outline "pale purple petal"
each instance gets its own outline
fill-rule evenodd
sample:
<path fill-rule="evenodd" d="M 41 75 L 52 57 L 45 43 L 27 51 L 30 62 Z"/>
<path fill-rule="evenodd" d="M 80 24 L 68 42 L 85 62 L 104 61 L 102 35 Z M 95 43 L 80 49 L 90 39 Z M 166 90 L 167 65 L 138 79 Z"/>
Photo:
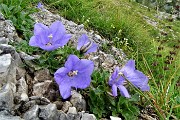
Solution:
<path fill-rule="evenodd" d="M 116 85 L 112 85 L 112 94 L 115 98 L 117 95 L 117 86 Z"/>
<path fill-rule="evenodd" d="M 75 75 L 73 79 L 74 81 L 73 87 L 83 89 L 89 86 L 91 81 L 91 77 L 89 75 L 83 74 L 78 74 L 76 77 Z"/>
<path fill-rule="evenodd" d="M 61 44 L 59 45 L 63 46 L 68 43 L 68 42 L 72 36 L 71 34 L 65 34 L 59 39 L 55 39 L 57 40 L 53 43 L 56 44 Z"/>
<path fill-rule="evenodd" d="M 67 83 L 64 82 L 64 84 L 60 85 L 59 86 L 60 93 L 64 100 L 65 99 L 66 99 L 71 96 L 71 86 Z"/>
<path fill-rule="evenodd" d="M 50 30 L 51 35 L 52 33 L 53 38 L 53 42 L 56 42 L 58 40 L 62 39 L 62 38 L 64 35 L 66 31 L 64 25 L 59 21 L 55 21 L 57 22 L 53 22 L 49 28 Z"/>
<path fill-rule="evenodd" d="M 93 61 L 84 59 L 83 59 L 79 62 L 77 63 L 79 64 L 75 64 L 73 68 L 75 70 L 79 70 L 77 71 L 81 74 L 85 73 L 84 74 L 88 75 L 92 74 L 92 73 L 94 69 L 94 65 Z"/>
<path fill-rule="evenodd" d="M 78 40 L 77 50 L 80 50 L 82 46 L 88 43 L 89 41 L 88 36 L 85 34 L 83 34 Z"/>
<path fill-rule="evenodd" d="M 145 89 L 146 88 L 148 88 L 148 77 L 143 74 L 143 73 L 137 70 L 135 70 L 135 71 L 128 74 L 126 78 L 127 78 L 127 80 L 131 82 L 133 85 L 141 89 L 141 90 L 143 91 L 147 91 L 149 89 Z M 145 88 L 144 89 L 142 89 L 140 88 L 143 88 Z"/>
<path fill-rule="evenodd" d="M 119 85 L 118 87 L 122 96 L 129 98 L 130 98 L 130 96 L 127 90 L 123 85 Z"/>
<path fill-rule="evenodd" d="M 93 43 L 91 47 L 89 48 L 85 54 L 91 53 L 92 52 L 96 52 L 98 47 L 98 45 L 94 43 Z"/>
<path fill-rule="evenodd" d="M 48 45 L 43 45 L 38 47 L 40 47 L 40 48 L 47 51 L 51 51 L 59 48 L 61 46 L 59 45 L 54 45 L 46 46 Z"/>
<path fill-rule="evenodd" d="M 110 78 L 109 83 L 109 84 L 111 87 L 114 82 L 114 80 L 115 82 L 118 76 L 119 71 L 119 67 L 116 67 Z"/>
<path fill-rule="evenodd" d="M 47 29 L 49 28 L 45 25 L 41 23 L 36 23 L 34 27 L 34 35 L 38 35 L 39 34 L 43 31 L 49 30 Z"/>
<path fill-rule="evenodd" d="M 80 61 L 80 60 L 77 56 L 73 55 L 69 55 L 69 56 L 65 64 L 65 67 L 70 70 L 72 70 L 75 64 L 79 63 Z"/>
<path fill-rule="evenodd" d="M 120 71 L 121 72 L 126 76 L 131 72 L 133 72 L 135 69 L 135 61 L 133 60 L 129 60 L 125 65 Z"/>
<path fill-rule="evenodd" d="M 38 46 L 37 40 L 36 36 L 32 36 L 30 39 L 29 44 L 31 46 Z"/>
<path fill-rule="evenodd" d="M 42 3 L 40 1 L 37 6 L 38 9 L 39 7 L 39 9 L 43 7 Z"/>
<path fill-rule="evenodd" d="M 61 83 L 64 79 L 68 79 L 67 76 L 67 75 L 69 71 L 67 68 L 63 67 L 62 67 L 58 69 L 54 74 L 55 81 L 60 85 Z"/>

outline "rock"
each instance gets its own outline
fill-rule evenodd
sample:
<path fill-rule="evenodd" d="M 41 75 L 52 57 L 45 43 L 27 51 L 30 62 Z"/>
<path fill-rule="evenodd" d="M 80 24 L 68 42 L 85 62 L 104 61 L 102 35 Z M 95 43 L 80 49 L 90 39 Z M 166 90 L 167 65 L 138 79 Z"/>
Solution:
<path fill-rule="evenodd" d="M 81 115 L 80 114 L 76 114 L 68 113 L 67 115 L 67 119 L 70 120 L 80 120 L 81 119 Z"/>
<path fill-rule="evenodd" d="M 113 120 L 123 120 L 121 118 L 117 117 L 110 116 L 110 119 Z"/>
<path fill-rule="evenodd" d="M 17 92 L 20 94 L 24 93 L 28 94 L 28 86 L 24 78 L 22 76 L 21 79 L 18 80 L 16 84 L 17 88 Z"/>
<path fill-rule="evenodd" d="M 42 105 L 48 105 L 50 102 L 47 98 L 39 96 L 32 96 L 28 98 L 31 100 L 29 101 L 35 101 L 37 103 L 35 104 Z"/>
<path fill-rule="evenodd" d="M 25 101 L 29 101 L 28 95 L 26 93 L 22 93 L 20 97 L 21 98 L 20 101 L 27 102 Z"/>
<path fill-rule="evenodd" d="M 12 110 L 12 109 L 14 106 L 14 97 L 12 88 L 11 84 L 7 83 L 9 84 L 4 85 L 2 89 L 0 91 L 0 110 Z"/>
<path fill-rule="evenodd" d="M 34 106 L 25 113 L 23 117 L 25 120 L 40 120 L 38 116 L 39 112 L 39 110 L 40 110 L 38 105 L 36 105 Z"/>
<path fill-rule="evenodd" d="M 47 93 L 49 86 L 52 82 L 53 81 L 47 80 L 46 81 L 39 83 L 34 84 L 33 87 L 33 93 L 31 93 L 35 96 L 42 96 L 46 93 Z"/>
<path fill-rule="evenodd" d="M 41 106 L 40 109 L 39 118 L 45 120 L 58 120 L 59 116 L 58 115 L 57 109 L 55 104 L 48 104 L 48 105 L 44 107 L 45 106 Z"/>
<path fill-rule="evenodd" d="M 16 104 L 17 104 L 23 101 L 23 102 L 28 101 L 29 101 L 28 94 L 27 96 L 28 92 L 28 87 L 24 78 L 22 76 L 21 79 L 18 80 L 16 84 L 17 90 L 16 88 L 16 92 L 14 96 L 15 101 L 14 99 L 15 103 Z"/>
<path fill-rule="evenodd" d="M 62 111 L 58 111 L 59 117 L 59 119 L 57 120 L 70 120 L 68 119 L 67 118 L 66 114 Z"/>
<path fill-rule="evenodd" d="M 65 101 L 62 107 L 62 111 L 66 113 L 69 109 L 69 107 L 72 107 L 72 105 L 69 101 Z"/>
<path fill-rule="evenodd" d="M 69 109 L 67 113 L 67 114 L 71 113 L 72 114 L 77 114 L 77 111 L 75 107 L 69 107 Z"/>
<path fill-rule="evenodd" d="M 87 113 L 83 113 L 81 119 L 82 120 L 96 120 L 96 117 L 92 114 Z"/>
<path fill-rule="evenodd" d="M 56 101 L 52 103 L 56 104 L 58 110 L 62 110 L 61 109 L 63 105 L 63 102 L 61 101 Z"/>
<path fill-rule="evenodd" d="M 18 116 L 14 116 L 9 113 L 8 111 L 4 110 L 5 111 L 0 111 L 0 120 L 24 120 L 22 119 Z"/>
<path fill-rule="evenodd" d="M 20 52 L 19 54 L 22 59 L 25 60 L 32 60 L 40 58 L 37 56 L 31 56 L 27 54 L 24 52 Z"/>
<path fill-rule="evenodd" d="M 38 82 L 44 82 L 46 80 L 52 80 L 52 75 L 51 77 L 50 73 L 48 69 L 43 69 L 41 70 L 40 70 L 36 72 L 35 71 L 35 75 L 34 79 L 35 83 Z"/>
<path fill-rule="evenodd" d="M 0 37 L 0 44 L 8 44 L 9 40 L 9 39 L 4 37 Z"/>
<path fill-rule="evenodd" d="M 71 104 L 72 102 L 73 107 L 76 107 L 77 111 L 86 111 L 86 102 L 83 98 L 81 94 L 77 93 L 76 91 L 72 91 L 72 95 L 70 99 Z"/>
<path fill-rule="evenodd" d="M 11 54 L 5 54 L 1 56 L 0 57 L 0 73 L 4 73 L 8 71 L 9 66 L 11 65 L 11 61 L 12 59 Z"/>

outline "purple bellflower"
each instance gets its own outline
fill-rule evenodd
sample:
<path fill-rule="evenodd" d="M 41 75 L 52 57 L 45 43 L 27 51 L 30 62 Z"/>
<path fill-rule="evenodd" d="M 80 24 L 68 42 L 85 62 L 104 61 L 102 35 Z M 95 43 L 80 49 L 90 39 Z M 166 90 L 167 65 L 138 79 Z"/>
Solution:
<path fill-rule="evenodd" d="M 112 94 L 115 98 L 117 95 L 117 87 L 119 89 L 122 96 L 129 98 L 130 96 L 126 88 L 125 86 L 124 88 L 124 85 L 126 82 L 125 78 L 121 75 L 119 68 L 120 67 L 116 67 L 114 72 L 112 74 L 109 80 L 109 84 L 112 88 Z"/>
<path fill-rule="evenodd" d="M 37 8 L 43 11 L 45 10 L 43 5 L 40 1 L 37 6 Z"/>
<path fill-rule="evenodd" d="M 140 88 L 141 91 L 149 91 L 150 87 L 149 89 L 148 82 L 148 77 L 146 76 L 141 72 L 135 69 L 135 61 L 133 60 L 129 60 L 126 64 L 122 69 L 120 69 L 117 67 L 116 67 L 114 72 L 111 76 L 109 80 L 109 84 L 112 88 L 112 92 L 113 96 L 117 97 L 117 89 L 118 87 L 122 96 L 127 97 L 129 98 L 130 96 L 127 90 L 123 85 L 125 85 L 127 83 L 127 79 L 130 82 L 136 87 Z"/>
<path fill-rule="evenodd" d="M 143 74 L 142 72 L 135 69 L 135 61 L 133 60 L 129 60 L 126 64 L 120 71 L 122 74 L 123 72 L 123 74 L 128 81 L 130 82 L 136 87 L 140 88 L 141 91 L 149 91 L 150 89 L 148 85 L 148 77 Z"/>
<path fill-rule="evenodd" d="M 64 100 L 71 96 L 71 87 L 83 89 L 89 86 L 91 81 L 91 75 L 93 71 L 94 67 L 94 63 L 93 62 L 89 60 L 83 59 L 80 60 L 77 56 L 73 55 L 69 55 L 69 56 L 65 64 L 65 66 L 60 68 L 55 72 L 54 76 L 55 80 L 59 86 L 60 93 Z"/>
<path fill-rule="evenodd" d="M 59 21 L 55 21 L 57 22 L 52 23 L 50 27 L 47 26 L 41 23 L 36 23 L 34 29 L 34 36 L 32 36 L 29 42 L 30 47 L 31 46 L 40 47 L 40 48 L 45 50 L 47 51 L 51 51 L 63 46 L 70 40 L 71 36 L 70 34 L 66 34 L 66 31 L 64 25 Z"/>
<path fill-rule="evenodd" d="M 88 36 L 85 34 L 83 34 L 78 40 L 77 50 L 79 50 L 84 53 L 87 54 L 92 52 L 96 52 L 97 50 L 98 45 L 89 40 Z"/>

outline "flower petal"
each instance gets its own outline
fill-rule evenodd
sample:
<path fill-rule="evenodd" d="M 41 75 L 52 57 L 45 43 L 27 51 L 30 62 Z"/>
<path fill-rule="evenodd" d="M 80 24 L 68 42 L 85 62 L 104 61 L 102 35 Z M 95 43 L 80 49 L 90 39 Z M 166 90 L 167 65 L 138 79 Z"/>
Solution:
<path fill-rule="evenodd" d="M 74 81 L 73 84 L 74 82 L 73 87 L 77 88 L 84 89 L 90 85 L 91 79 L 90 75 L 83 74 L 79 74 L 76 76 L 74 76 L 73 81 Z"/>
<path fill-rule="evenodd" d="M 67 83 L 59 85 L 59 87 L 60 93 L 64 100 L 65 99 L 66 99 L 71 96 L 71 86 L 68 84 Z"/>
<path fill-rule="evenodd" d="M 30 39 L 29 44 L 31 46 L 38 46 L 37 40 L 36 36 L 32 36 Z"/>
<path fill-rule="evenodd" d="M 148 84 L 148 77 L 146 76 L 141 72 L 137 70 L 135 70 L 135 71 L 128 74 L 126 78 L 127 78 L 128 82 L 129 81 L 135 86 L 139 88 L 143 91 L 147 91 L 149 89 Z"/>
<path fill-rule="evenodd" d="M 53 38 L 53 42 L 55 42 L 57 40 L 61 39 L 65 33 L 66 31 L 64 26 L 60 21 L 57 21 L 53 22 L 49 28 L 51 35 L 52 33 Z"/>
<path fill-rule="evenodd" d="M 131 72 L 133 72 L 135 69 L 135 61 L 133 60 L 129 60 L 125 65 L 120 71 L 121 72 L 126 76 Z"/>
<path fill-rule="evenodd" d="M 45 30 L 48 30 L 48 27 L 45 25 L 41 23 L 36 23 L 34 27 L 34 35 L 38 35 L 40 33 Z"/>
<path fill-rule="evenodd" d="M 129 98 L 130 98 L 130 96 L 127 90 L 123 85 L 119 85 L 118 87 L 122 96 Z"/>
<path fill-rule="evenodd" d="M 74 65 L 80 62 L 80 59 L 75 55 L 69 55 L 69 56 L 65 64 L 65 67 L 70 70 L 72 70 L 74 67 Z"/>
<path fill-rule="evenodd" d="M 91 75 L 94 69 L 94 65 L 93 61 L 84 59 L 80 59 L 82 60 L 76 64 L 74 64 L 73 69 L 75 70 L 79 70 L 77 71 L 81 74 Z"/>
<path fill-rule="evenodd" d="M 117 86 L 113 84 L 112 87 L 112 94 L 115 98 L 117 95 Z"/>
<path fill-rule="evenodd" d="M 91 47 L 89 48 L 85 54 L 91 53 L 92 52 L 96 52 L 98 47 L 98 45 L 94 43 L 93 43 Z"/>
<path fill-rule="evenodd" d="M 67 76 L 67 75 L 69 71 L 67 68 L 63 67 L 62 67 L 58 69 L 54 74 L 55 81 L 58 82 L 56 83 L 60 85 L 61 83 L 64 79 L 68 79 Z"/>
<path fill-rule="evenodd" d="M 56 40 L 56 41 L 53 42 L 53 44 L 61 44 L 59 45 L 63 46 L 68 43 L 68 42 L 72 36 L 71 34 L 64 34 L 61 38 Z"/>
<path fill-rule="evenodd" d="M 86 34 L 82 34 L 82 35 L 78 40 L 77 50 L 80 50 L 83 45 L 87 44 L 89 40 L 87 35 Z"/>
<path fill-rule="evenodd" d="M 116 67 L 109 80 L 109 85 L 112 86 L 112 85 L 116 80 L 118 78 L 119 68 L 120 67 Z"/>

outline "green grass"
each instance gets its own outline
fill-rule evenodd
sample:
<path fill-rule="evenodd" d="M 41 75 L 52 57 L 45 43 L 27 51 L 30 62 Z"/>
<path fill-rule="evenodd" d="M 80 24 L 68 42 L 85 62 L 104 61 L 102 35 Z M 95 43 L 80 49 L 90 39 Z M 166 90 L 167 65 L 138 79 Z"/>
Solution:
<path fill-rule="evenodd" d="M 180 54 L 179 49 L 174 48 L 174 45 L 180 45 L 179 41 L 180 35 L 180 21 L 171 22 L 167 20 L 160 20 L 153 16 L 158 12 L 152 9 L 148 9 L 134 2 L 130 2 L 127 0 L 44 0 L 46 4 L 50 10 L 61 15 L 66 18 L 75 22 L 79 24 L 84 24 L 86 29 L 92 29 L 96 31 L 108 40 L 113 42 L 113 45 L 124 50 L 128 57 L 135 59 L 137 64 L 137 68 L 141 70 L 150 77 L 149 83 L 151 87 L 151 91 L 145 96 L 154 107 L 159 115 L 163 119 L 167 118 L 168 119 L 173 117 L 176 118 L 180 118 L 179 114 L 180 110 L 180 105 L 179 88 L 176 84 L 180 81 L 180 65 Z M 28 42 L 32 34 L 33 26 L 34 22 L 28 15 L 33 12 L 37 12 L 32 8 L 37 5 L 38 0 L 31 1 L 29 0 L 25 1 L 21 0 L 0 0 L 1 5 L 0 9 L 4 14 L 7 19 L 11 19 L 15 25 L 16 29 L 19 34 L 25 41 L 20 47 L 17 44 L 17 50 L 24 51 L 30 54 L 33 54 L 39 52 L 39 49 L 35 49 L 35 50 L 28 46 L 27 42 Z M 143 17 L 144 15 L 158 22 L 158 29 L 163 29 L 167 34 L 167 36 L 160 35 L 158 30 L 147 24 Z M 53 72 L 58 67 L 56 66 L 51 67 L 47 65 L 51 65 L 56 61 L 51 61 L 47 60 L 45 55 L 45 57 L 39 60 L 46 62 L 42 62 L 42 66 L 52 69 Z M 54 65 L 62 65 L 68 54 L 72 51 L 68 48 L 60 51 L 61 53 L 68 52 L 59 62 Z M 103 96 L 105 94 L 98 85 L 95 91 L 102 91 L 97 95 L 101 95 L 106 98 L 108 96 Z M 111 113 L 107 112 L 108 108 L 101 108 L 106 110 L 96 116 L 104 115 L 106 112 L 111 115 Z M 108 51 L 108 47 L 104 47 L 104 51 L 109 53 L 112 51 Z M 126 117 L 125 113 L 119 110 L 122 116 Z M 112 111 L 113 115 L 118 115 L 117 111 Z M 167 56 L 173 57 L 173 60 L 168 60 Z M 170 50 L 176 53 L 176 55 L 170 54 Z M 91 108 L 91 112 L 100 110 Z M 91 103 L 91 106 L 97 107 L 96 104 Z M 163 50 L 158 50 L 158 47 L 163 47 Z M 172 62 L 172 64 L 167 63 L 166 61 Z M 132 103 L 125 103 L 123 104 L 128 105 Z M 171 25 L 171 30 L 167 27 Z M 93 94 L 92 90 L 88 90 Z M 90 99 L 94 99 L 90 96 L 89 94 Z M 44 53 L 41 50 L 40 53 Z M 117 102 L 119 100 L 113 100 Z M 170 70 L 165 70 L 168 68 Z M 162 57 L 157 56 L 161 55 Z M 102 77 L 103 80 L 103 74 Z"/>

